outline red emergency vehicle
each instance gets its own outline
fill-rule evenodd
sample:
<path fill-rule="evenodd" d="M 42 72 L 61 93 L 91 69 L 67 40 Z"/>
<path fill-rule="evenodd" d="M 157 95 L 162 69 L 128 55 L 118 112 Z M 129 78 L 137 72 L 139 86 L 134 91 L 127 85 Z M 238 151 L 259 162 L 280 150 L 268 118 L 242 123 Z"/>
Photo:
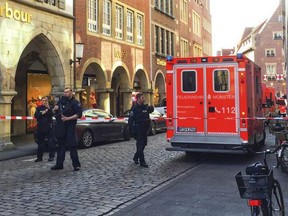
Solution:
<path fill-rule="evenodd" d="M 166 76 L 167 114 L 167 140 L 173 145 L 166 150 L 193 152 L 227 152 L 236 153 L 239 148 L 241 152 L 246 152 L 245 149 L 257 147 L 265 143 L 265 128 L 263 120 L 263 116 L 261 98 L 261 68 L 244 56 L 240 54 L 232 56 L 198 57 L 178 58 L 168 57 L 166 66 L 167 72 Z"/>
<path fill-rule="evenodd" d="M 266 117 L 268 117 L 277 116 L 276 109 L 276 101 L 275 92 L 275 88 L 271 86 L 266 86 L 266 84 L 265 83 L 261 83 L 262 91 L 262 105 L 265 118 Z"/>
<path fill-rule="evenodd" d="M 282 116 L 286 117 L 286 113 L 287 105 L 286 99 L 282 98 L 278 98 L 276 101 L 276 111 L 278 115 L 278 116 Z"/>

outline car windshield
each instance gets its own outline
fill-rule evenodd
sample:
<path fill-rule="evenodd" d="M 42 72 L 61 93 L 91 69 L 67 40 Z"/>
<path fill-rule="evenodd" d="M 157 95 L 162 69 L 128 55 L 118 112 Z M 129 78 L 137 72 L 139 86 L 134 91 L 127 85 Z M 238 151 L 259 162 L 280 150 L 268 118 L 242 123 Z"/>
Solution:
<path fill-rule="evenodd" d="M 83 111 L 83 116 L 88 117 L 92 117 L 107 118 L 111 118 L 114 116 L 108 113 L 103 110 L 98 110 L 100 109 L 96 110 L 94 109 L 91 109 Z"/>

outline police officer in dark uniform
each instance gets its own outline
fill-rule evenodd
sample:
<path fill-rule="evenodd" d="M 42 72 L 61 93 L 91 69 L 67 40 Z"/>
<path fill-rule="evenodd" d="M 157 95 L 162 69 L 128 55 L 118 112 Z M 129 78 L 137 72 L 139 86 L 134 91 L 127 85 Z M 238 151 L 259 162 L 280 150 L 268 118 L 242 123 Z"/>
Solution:
<path fill-rule="evenodd" d="M 37 159 L 34 161 L 37 162 L 43 161 L 43 155 L 45 143 L 45 140 L 48 140 L 49 153 L 49 157 L 48 161 L 52 161 L 54 160 L 55 152 L 55 146 L 53 130 L 53 119 L 52 121 L 53 114 L 52 110 L 49 105 L 48 98 L 46 96 L 42 98 L 42 105 L 38 106 L 36 109 L 35 115 L 34 116 L 37 120 L 37 133 L 36 135 L 38 147 L 37 152 Z"/>
<path fill-rule="evenodd" d="M 136 102 L 134 106 L 132 108 L 130 112 L 129 120 L 129 126 L 132 134 L 136 140 L 136 152 L 133 158 L 134 162 L 138 165 L 140 161 L 140 166 L 143 167 L 148 167 L 148 166 L 145 161 L 144 154 L 144 149 L 147 144 L 147 136 L 150 126 L 151 122 L 149 114 L 153 112 L 154 108 L 145 104 L 144 105 L 145 99 L 145 97 L 143 93 L 138 93 L 136 96 Z"/>
<path fill-rule="evenodd" d="M 79 161 L 77 149 L 77 144 L 78 144 L 76 136 L 76 127 L 77 119 L 82 117 L 82 108 L 80 102 L 73 97 L 73 90 L 69 87 L 64 88 L 64 94 L 61 98 L 57 104 L 53 109 L 56 119 L 55 130 L 55 134 L 58 144 L 56 165 L 50 168 L 53 170 L 58 170 L 63 169 L 63 165 L 65 158 L 66 144 L 70 149 L 70 155 L 74 169 L 74 171 L 78 171 L 80 169 L 81 165 Z"/>

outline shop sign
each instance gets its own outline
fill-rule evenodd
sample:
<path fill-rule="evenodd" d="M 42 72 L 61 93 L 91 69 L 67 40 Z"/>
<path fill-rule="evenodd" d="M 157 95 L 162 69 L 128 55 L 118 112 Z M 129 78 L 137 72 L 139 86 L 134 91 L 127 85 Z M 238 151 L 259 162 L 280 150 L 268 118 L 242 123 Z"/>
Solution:
<path fill-rule="evenodd" d="M 157 63 L 156 61 L 157 65 L 163 66 L 166 66 L 166 61 L 165 60 L 157 59 Z"/>
<path fill-rule="evenodd" d="M 32 14 L 25 12 L 21 10 L 17 10 L 9 7 L 8 3 L 6 3 L 5 6 L 0 6 L 0 17 L 3 17 L 11 19 L 15 19 L 16 21 L 20 21 L 26 23 L 31 23 Z"/>

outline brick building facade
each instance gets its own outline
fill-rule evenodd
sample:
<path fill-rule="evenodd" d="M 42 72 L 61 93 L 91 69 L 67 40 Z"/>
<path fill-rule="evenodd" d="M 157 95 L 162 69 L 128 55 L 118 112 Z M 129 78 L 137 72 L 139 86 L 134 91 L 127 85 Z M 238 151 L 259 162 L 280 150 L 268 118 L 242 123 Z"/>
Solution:
<path fill-rule="evenodd" d="M 88 108 L 95 107 L 101 108 L 118 116 L 131 107 L 132 97 L 133 93 L 140 91 L 146 93 L 147 102 L 150 103 L 150 96 L 152 91 L 150 69 L 150 29 L 149 25 L 150 21 L 150 8 L 146 1 L 121 0 L 123 1 L 112 0 L 105 0 L 101 1 L 95 0 L 89 0 L 84 2 L 80 1 L 76 1 L 76 41 L 85 43 L 84 54 L 84 58 L 81 64 L 77 64 L 76 81 L 76 88 L 81 90 L 80 97 L 84 107 Z"/>
<path fill-rule="evenodd" d="M 244 30 L 242 38 L 237 50 L 238 54 L 239 52 L 244 54 L 253 61 L 261 67 L 262 78 L 262 82 L 266 83 L 267 86 L 271 86 L 275 87 L 277 97 L 282 97 L 280 96 L 286 95 L 286 74 L 284 58 L 283 51 L 283 19 L 282 8 L 281 3 L 270 18 L 264 21 L 257 26 L 253 28 L 247 28 Z"/>
<path fill-rule="evenodd" d="M 209 0 L 204 1 L 194 0 L 189 1 L 185 0 L 151 0 L 152 11 L 151 22 L 151 36 L 152 40 L 151 51 L 152 70 L 154 98 L 153 102 L 155 105 L 159 104 L 166 96 L 165 84 L 166 68 L 165 69 L 166 61 L 166 57 L 169 55 L 177 57 L 196 56 L 205 56 L 212 55 L 212 38 L 211 25 L 210 4 Z"/>

